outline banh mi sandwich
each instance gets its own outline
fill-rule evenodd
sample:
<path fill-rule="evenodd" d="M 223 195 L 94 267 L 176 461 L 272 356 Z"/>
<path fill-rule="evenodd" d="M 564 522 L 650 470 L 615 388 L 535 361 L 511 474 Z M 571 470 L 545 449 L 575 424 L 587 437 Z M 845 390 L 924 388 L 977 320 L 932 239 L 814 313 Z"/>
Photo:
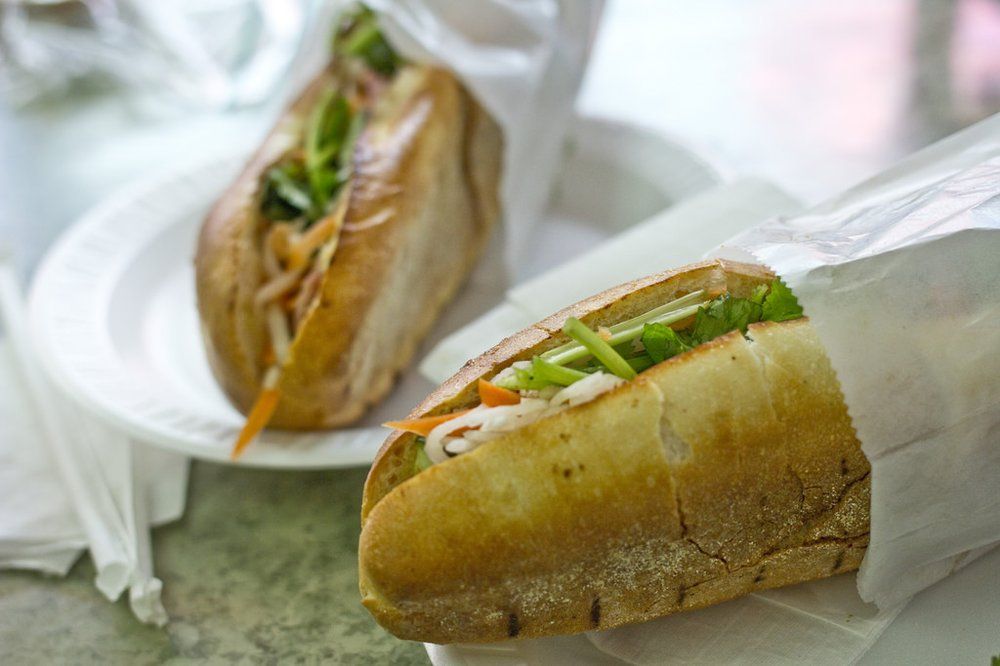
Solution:
<path fill-rule="evenodd" d="M 497 191 L 502 148 L 499 127 L 447 71 L 402 60 L 382 36 L 371 12 L 362 8 L 344 17 L 337 30 L 331 63 L 294 102 L 236 180 L 208 214 L 199 237 L 196 261 L 197 295 L 204 337 L 212 371 L 236 407 L 249 416 L 234 452 L 234 456 L 266 425 L 295 429 L 329 428 L 354 421 L 374 402 L 386 394 L 399 371 L 409 362 L 418 344 L 472 266 L 498 216 Z"/>
<path fill-rule="evenodd" d="M 382 626 L 401 638 L 440 643 L 493 641 L 604 629 L 714 604 L 752 592 L 855 570 L 864 555 L 869 531 L 869 465 L 856 438 L 832 368 L 815 333 L 790 290 L 762 267 L 712 260 L 648 277 L 601 293 L 516 334 L 467 364 L 396 427 L 374 462 L 365 486 L 359 554 L 362 601 Z"/>

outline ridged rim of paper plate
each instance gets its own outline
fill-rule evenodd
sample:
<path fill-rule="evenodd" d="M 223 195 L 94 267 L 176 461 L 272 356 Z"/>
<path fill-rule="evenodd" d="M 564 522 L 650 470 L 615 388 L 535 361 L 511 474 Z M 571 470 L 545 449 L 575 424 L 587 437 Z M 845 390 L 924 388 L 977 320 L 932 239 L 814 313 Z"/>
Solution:
<path fill-rule="evenodd" d="M 176 208 L 203 205 L 215 199 L 246 161 L 245 153 L 202 162 L 124 188 L 83 215 L 50 249 L 38 270 L 30 295 L 30 318 L 37 351 L 47 373 L 74 402 L 140 441 L 203 459 L 229 463 L 228 451 L 217 442 L 233 440 L 237 428 L 186 409 L 138 380 L 115 350 L 110 331 L 103 320 L 115 287 L 136 254 L 177 221 Z M 266 431 L 260 441 L 268 446 L 252 447 L 238 463 L 247 466 L 305 469 L 351 467 L 369 464 L 377 448 L 372 446 L 373 428 L 355 428 L 336 431 L 348 437 L 330 457 L 304 455 L 292 464 L 296 451 L 314 451 L 328 434 Z M 616 133 L 629 131 L 640 146 L 651 138 L 661 143 L 679 165 L 670 172 L 688 182 L 660 183 L 664 190 L 683 197 L 720 181 L 717 170 L 680 145 L 652 131 L 616 120 L 577 118 L 573 134 L 596 127 L 598 150 Z M 651 156 L 638 154 L 635 161 L 623 162 L 621 168 L 640 172 Z"/>
<path fill-rule="evenodd" d="M 217 443 L 234 439 L 238 428 L 195 413 L 138 381 L 115 349 L 103 318 L 115 286 L 137 253 L 177 221 L 173 209 L 210 202 L 243 166 L 246 154 L 216 158 L 123 188 L 81 217 L 51 248 L 37 272 L 30 295 L 30 318 L 37 352 L 48 375 L 75 403 L 138 440 L 199 458 L 228 463 L 228 451 Z M 260 439 L 265 445 L 249 452 L 239 463 L 246 466 L 308 469 L 363 466 L 369 463 L 376 448 L 371 445 L 372 427 L 338 431 L 353 438 L 339 444 L 335 457 L 302 456 L 292 465 L 287 460 L 298 450 L 312 450 L 328 433 L 266 432 Z"/>

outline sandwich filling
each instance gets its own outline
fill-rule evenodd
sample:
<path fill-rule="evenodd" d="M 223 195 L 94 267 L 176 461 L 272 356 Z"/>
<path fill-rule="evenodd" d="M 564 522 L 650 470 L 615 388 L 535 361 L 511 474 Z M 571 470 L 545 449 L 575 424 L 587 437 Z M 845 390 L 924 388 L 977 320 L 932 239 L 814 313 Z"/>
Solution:
<path fill-rule="evenodd" d="M 519 361 L 504 369 L 490 380 L 479 379 L 479 404 L 446 414 L 388 423 L 384 425 L 418 434 L 416 472 L 473 450 L 484 443 L 546 417 L 592 400 L 656 365 L 730 332 L 739 331 L 745 335 L 750 324 L 762 321 L 786 321 L 802 317 L 802 309 L 788 287 L 778 279 L 767 285 L 759 285 L 748 299 L 727 294 L 713 295 L 701 290 L 692 292 L 636 317 L 595 331 L 571 316 L 562 329 L 572 341 L 536 356 L 530 361 Z"/>
<path fill-rule="evenodd" d="M 267 342 L 261 361 L 263 370 L 262 389 L 232 452 L 234 459 L 266 425 L 278 404 L 277 386 L 292 343 L 303 321 L 316 303 L 323 278 L 336 253 L 351 189 L 355 143 L 364 129 L 377 102 L 404 63 L 379 31 L 375 14 L 361 5 L 342 17 L 334 34 L 331 83 L 305 118 L 295 144 L 267 169 L 261 178 L 257 211 L 262 273 L 261 282 L 255 294 L 255 305 L 264 315 Z"/>

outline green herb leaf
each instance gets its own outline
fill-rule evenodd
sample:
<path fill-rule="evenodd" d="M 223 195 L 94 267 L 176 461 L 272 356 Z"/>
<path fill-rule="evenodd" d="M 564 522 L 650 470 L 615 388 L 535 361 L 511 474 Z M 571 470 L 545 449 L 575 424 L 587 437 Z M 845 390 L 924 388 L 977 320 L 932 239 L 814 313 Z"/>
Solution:
<path fill-rule="evenodd" d="M 636 353 L 635 340 L 631 340 L 618 344 L 614 344 L 614 340 L 610 340 L 609 343 L 616 352 L 621 356 L 626 359 L 632 356 Z"/>
<path fill-rule="evenodd" d="M 514 374 L 501 380 L 493 380 L 497 385 L 511 390 L 538 390 L 551 386 L 567 386 L 588 376 L 588 373 L 582 370 L 564 367 L 548 361 L 541 357 L 533 357 L 530 370 L 522 368 L 514 368 Z"/>
<path fill-rule="evenodd" d="M 655 362 L 650 354 L 645 353 L 626 359 L 628 363 L 636 373 L 640 373 L 653 366 Z"/>
<path fill-rule="evenodd" d="M 316 108 L 310 118 L 307 143 L 307 163 L 310 168 L 321 168 L 329 165 L 330 161 L 338 156 L 352 122 L 353 114 L 349 103 L 343 95 L 335 94 L 331 91 Z"/>
<path fill-rule="evenodd" d="M 346 181 L 339 172 L 324 169 L 312 173 L 311 187 L 315 198 L 308 214 L 308 221 L 306 228 L 327 214 L 330 202 Z"/>
<path fill-rule="evenodd" d="M 726 294 L 712 301 L 708 306 L 699 309 L 693 327 L 686 335 L 686 343 L 692 347 L 707 342 L 732 331 L 737 330 L 745 333 L 750 323 L 760 321 L 762 314 L 762 306 L 748 299 L 737 298 Z"/>
<path fill-rule="evenodd" d="M 657 322 L 667 325 L 695 315 L 702 302 L 705 290 L 697 290 L 638 316 L 608 327 L 612 334 L 609 343 L 617 349 L 622 349 L 641 337 L 644 323 Z M 585 347 L 573 341 L 541 354 L 545 359 L 563 365 L 586 357 L 589 353 Z"/>
<path fill-rule="evenodd" d="M 301 166 L 292 162 L 270 168 L 267 173 L 261 208 L 264 216 L 271 220 L 281 221 L 293 219 L 302 216 L 311 208 L 312 203 L 304 171 Z"/>
<path fill-rule="evenodd" d="M 362 6 L 355 12 L 345 16 L 334 40 L 334 53 L 362 59 L 369 68 L 381 75 L 388 77 L 393 75 L 402 61 L 380 31 L 375 13 L 367 8 Z"/>
<path fill-rule="evenodd" d="M 695 314 L 695 323 L 687 330 L 677 332 L 663 323 L 653 321 L 640 324 L 642 349 L 634 352 L 632 335 L 621 335 L 622 341 L 615 341 L 622 324 L 612 327 L 612 343 L 608 342 L 573 317 L 568 319 L 563 330 L 581 346 L 564 345 L 533 359 L 531 370 L 516 369 L 514 375 L 497 383 L 511 390 L 535 390 L 554 385 L 567 386 L 595 371 L 607 371 L 629 380 L 654 365 L 732 331 L 746 332 L 750 324 L 764 320 L 783 321 L 801 316 L 801 310 L 790 290 L 777 279 L 771 286 L 759 285 L 747 299 L 724 294 L 699 307 L 695 306 L 676 311 L 677 316 L 669 315 L 669 321 L 679 321 L 682 315 Z M 567 368 L 564 363 L 575 361 L 588 354 L 593 358 L 583 367 Z M 646 314 L 625 323 L 641 322 Z"/>
<path fill-rule="evenodd" d="M 758 285 L 754 290 L 750 298 L 751 301 L 761 306 L 769 292 L 769 288 L 768 285 Z"/>
<path fill-rule="evenodd" d="M 268 172 L 265 192 L 261 204 L 261 211 L 269 220 L 282 221 L 304 217 L 307 227 L 327 214 L 331 202 L 352 173 L 353 144 L 362 130 L 365 119 L 364 114 L 353 112 L 345 97 L 330 89 L 312 110 L 306 123 L 303 142 L 304 160 L 287 157 Z"/>
<path fill-rule="evenodd" d="M 305 157 L 313 203 L 310 218 L 314 220 L 325 215 L 327 207 L 335 192 L 343 182 L 339 177 L 339 156 L 352 125 L 353 115 L 349 104 L 344 96 L 329 91 L 310 115 L 306 130 L 305 149 Z"/>
<path fill-rule="evenodd" d="M 795 319 L 803 316 L 803 310 L 792 291 L 779 279 L 775 279 L 771 285 L 770 290 L 763 302 L 763 319 L 778 322 Z"/>
<path fill-rule="evenodd" d="M 689 345 L 685 343 L 675 331 L 669 327 L 659 323 L 645 324 L 642 336 L 642 342 L 650 358 L 654 363 L 658 363 L 691 349 Z"/>

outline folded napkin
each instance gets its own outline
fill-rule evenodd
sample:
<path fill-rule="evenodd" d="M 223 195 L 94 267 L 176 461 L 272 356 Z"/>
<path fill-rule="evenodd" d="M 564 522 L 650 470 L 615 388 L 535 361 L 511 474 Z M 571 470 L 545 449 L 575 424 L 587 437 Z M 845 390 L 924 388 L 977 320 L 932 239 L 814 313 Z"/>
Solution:
<path fill-rule="evenodd" d="M 0 568 L 32 569 L 57 575 L 65 575 L 87 544 L 64 487 L 55 471 L 55 466 L 49 447 L 38 442 L 42 427 L 39 419 L 18 375 L 13 352 L 8 340 L 0 338 L 0 490 Z"/>
<path fill-rule="evenodd" d="M 128 589 L 132 610 L 141 621 L 161 625 L 168 619 L 160 600 L 161 583 L 153 575 L 149 536 L 150 526 L 178 519 L 184 508 L 188 466 L 186 458 L 132 444 L 127 437 L 102 424 L 67 400 L 43 373 L 33 351 L 26 324 L 23 300 L 10 260 L 0 256 L 0 318 L 5 336 L 0 341 L 0 568 L 28 569 L 64 576 L 85 548 L 89 550 L 97 571 L 95 585 L 111 601 Z"/>

